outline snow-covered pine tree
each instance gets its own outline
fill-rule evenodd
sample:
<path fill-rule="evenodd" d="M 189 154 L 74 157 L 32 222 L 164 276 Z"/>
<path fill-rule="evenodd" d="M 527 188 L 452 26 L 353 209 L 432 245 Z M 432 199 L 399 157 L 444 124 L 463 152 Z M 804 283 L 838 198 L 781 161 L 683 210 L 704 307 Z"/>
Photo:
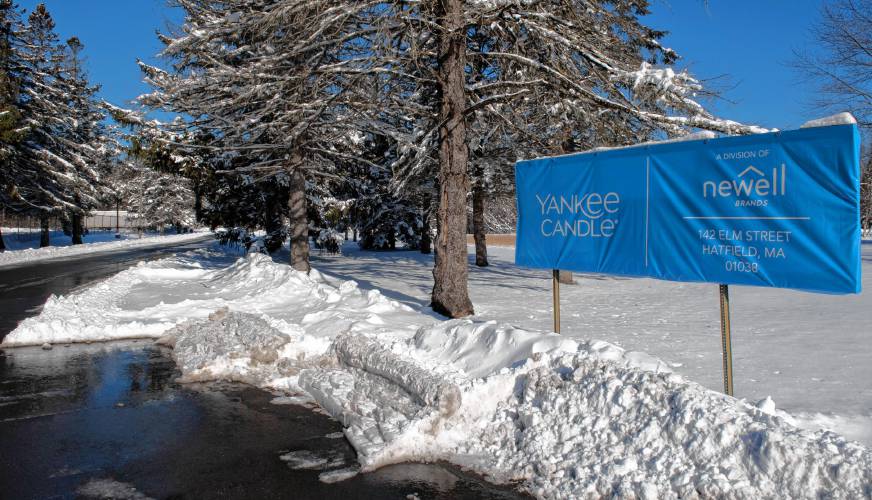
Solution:
<path fill-rule="evenodd" d="M 20 69 L 14 49 L 14 39 L 22 29 L 19 8 L 10 0 L 0 0 L 0 251 L 5 251 L 6 247 L 2 232 L 2 227 L 6 219 L 7 212 L 12 213 L 20 209 L 18 201 L 18 185 L 21 181 L 19 174 L 15 168 L 15 156 L 23 134 L 20 122 L 21 115 L 18 104 L 20 89 Z"/>
<path fill-rule="evenodd" d="M 92 145 L 78 142 L 76 131 L 78 127 L 73 90 L 66 73 L 64 51 L 54 30 L 54 22 L 44 4 L 40 4 L 28 15 L 28 23 L 18 40 L 22 80 L 21 108 L 23 121 L 28 130 L 16 159 L 16 167 L 30 179 L 27 185 L 20 186 L 18 194 L 30 213 L 41 217 L 42 233 L 40 246 L 48 246 L 48 218 L 53 215 L 62 216 L 67 213 L 81 214 L 96 203 L 98 177 L 88 155 L 82 152 L 92 150 Z"/>
<path fill-rule="evenodd" d="M 78 209 L 67 212 L 72 224 L 73 245 L 82 243 L 83 215 L 89 210 L 97 207 L 99 191 L 101 162 L 105 160 L 104 151 L 106 138 L 101 123 L 104 117 L 95 98 L 99 87 L 91 84 L 88 80 L 83 53 L 85 47 L 77 36 L 66 41 L 60 83 L 65 89 L 69 103 L 72 121 L 66 136 L 61 137 L 62 145 L 70 161 L 75 167 L 77 175 L 77 184 L 74 188 L 73 196 Z"/>
<path fill-rule="evenodd" d="M 382 250 L 395 249 L 400 242 L 408 249 L 418 249 L 422 247 L 425 225 L 420 192 L 417 184 L 406 184 L 417 187 L 398 192 L 391 189 L 392 165 L 396 158 L 397 142 L 387 136 L 374 131 L 365 134 L 358 134 L 348 149 L 355 152 L 356 159 L 343 166 L 345 190 L 342 194 L 351 202 L 347 212 L 349 221 L 359 233 L 359 246 L 363 249 L 377 249 Z"/>
<path fill-rule="evenodd" d="M 104 102 L 101 106 L 108 111 L 119 127 L 126 127 L 126 131 L 117 131 L 124 154 L 119 154 L 111 184 L 116 197 L 131 213 L 135 213 L 142 227 L 152 227 L 162 232 L 168 225 L 177 228 L 194 226 L 196 220 L 194 209 L 195 196 L 191 181 L 185 174 L 195 170 L 199 176 L 202 166 L 197 163 L 205 160 L 201 157 L 192 156 L 176 144 L 185 141 L 161 129 L 156 121 L 148 121 L 140 112 L 118 108 Z"/>
<path fill-rule="evenodd" d="M 249 230 L 261 227 L 266 228 L 265 247 L 270 252 L 277 250 L 287 236 L 282 221 L 285 215 L 287 189 L 274 178 L 259 180 L 250 174 L 228 175 L 215 173 L 241 171 L 258 159 L 217 145 L 222 142 L 205 132 L 195 136 L 188 132 L 178 135 L 168 130 L 166 125 L 154 120 L 147 120 L 141 111 L 124 109 L 105 102 L 102 105 L 124 131 L 117 133 L 125 145 L 126 157 L 129 161 L 112 180 L 121 200 L 133 210 L 139 210 L 139 201 L 145 202 L 144 189 L 137 188 L 127 189 L 126 184 L 132 179 L 142 176 L 145 166 L 162 174 L 181 176 L 188 181 L 179 187 L 193 192 L 194 219 L 215 228 L 219 226 Z M 160 196 L 170 196 L 170 192 Z"/>
<path fill-rule="evenodd" d="M 435 310 L 456 318 L 474 312 L 467 292 L 466 247 L 466 201 L 470 186 L 468 171 L 468 121 L 476 110 L 487 110 L 490 104 L 501 102 L 512 103 L 535 95 L 545 100 L 536 103 L 540 108 L 558 102 L 571 103 L 593 123 L 602 112 L 612 113 L 633 127 L 648 127 L 679 135 L 693 126 L 733 134 L 762 130 L 714 118 L 694 100 L 703 90 L 699 82 L 686 73 L 655 67 L 654 63 L 672 63 L 676 55 L 658 44 L 661 33 L 643 26 L 638 19 L 646 13 L 648 2 L 635 0 L 575 2 L 492 0 L 486 1 L 437 0 L 417 2 L 383 2 L 368 23 L 380 29 L 371 53 L 386 68 L 420 68 L 423 73 L 385 71 L 399 79 L 414 80 L 414 89 L 410 90 L 408 82 L 387 87 L 398 93 L 393 111 L 405 115 L 421 115 L 409 96 L 436 83 L 439 103 L 438 127 L 428 128 L 417 138 L 416 158 L 430 145 L 439 151 L 439 222 L 432 303 Z M 480 81 L 468 82 L 467 68 L 479 67 Z M 422 111 L 430 117 L 431 108 Z M 426 161 L 417 165 L 426 169 Z"/>
<path fill-rule="evenodd" d="M 60 56 L 57 36 L 54 32 L 54 23 L 44 5 L 40 4 L 28 17 L 27 26 L 21 31 L 17 47 L 21 65 L 22 92 L 21 103 L 23 121 L 29 130 L 22 143 L 20 154 L 16 158 L 16 166 L 24 173 L 28 183 L 19 186 L 18 194 L 28 209 L 27 214 L 40 217 L 41 230 L 40 247 L 49 245 L 48 228 L 50 215 L 58 213 L 59 208 L 73 207 L 65 192 L 65 180 L 73 177 L 71 165 L 57 159 L 55 152 L 60 149 L 54 137 L 58 129 L 63 129 L 63 115 L 68 114 L 63 93 L 54 83 L 59 73 Z"/>
<path fill-rule="evenodd" d="M 166 227 L 171 226 L 177 229 L 194 225 L 193 200 L 193 192 L 189 186 L 189 181 L 179 175 L 161 172 L 144 164 L 140 158 L 131 156 L 124 161 L 119 163 L 113 171 L 110 180 L 121 203 L 129 213 L 129 217 L 137 222 L 141 228 L 151 227 L 163 233 Z"/>
<path fill-rule="evenodd" d="M 335 164 L 345 156 L 335 146 L 349 130 L 350 106 L 360 103 L 349 96 L 360 70 L 349 63 L 363 49 L 352 43 L 372 28 L 356 24 L 356 9 L 372 7 L 370 3 L 354 2 L 267 0 L 231 0 L 220 2 L 177 0 L 186 14 L 181 33 L 161 37 L 166 45 L 163 55 L 174 64 L 171 72 L 143 65 L 146 80 L 156 90 L 142 99 L 143 104 L 192 117 L 186 127 L 220 137 L 219 148 L 236 151 L 259 159 L 235 170 L 259 178 L 274 177 L 288 186 L 288 213 L 290 221 L 291 263 L 296 269 L 308 271 L 308 227 L 306 201 L 306 178 L 326 178 L 337 175 Z"/>
<path fill-rule="evenodd" d="M 213 166 L 214 156 L 210 150 L 201 147 L 185 148 L 176 147 L 174 155 L 176 161 L 179 165 L 181 175 L 189 180 L 194 194 L 194 212 L 196 221 L 202 221 L 204 212 L 203 205 L 204 199 L 214 178 L 214 170 Z M 185 142 L 191 142 L 196 146 L 206 145 L 214 142 L 214 138 L 209 134 L 201 134 Z"/>
<path fill-rule="evenodd" d="M 66 211 L 71 223 L 73 244 L 81 244 L 83 233 L 83 216 L 87 211 L 96 207 L 99 187 L 101 162 L 107 160 L 103 155 L 105 138 L 103 134 L 101 122 L 104 116 L 97 104 L 95 96 L 100 87 L 90 85 L 85 71 L 83 54 L 84 46 L 76 36 L 67 40 L 61 65 L 61 72 L 57 82 L 65 94 L 71 117 L 66 132 L 58 137 L 63 154 L 74 167 L 77 175 L 71 186 L 72 195 L 76 208 Z"/>
<path fill-rule="evenodd" d="M 20 70 L 13 48 L 13 39 L 21 29 L 20 16 L 16 6 L 9 0 L 0 0 L 0 160 L 5 166 L 14 154 L 15 144 L 21 140 L 21 134 L 19 122 L 20 114 L 18 103 L 20 86 Z"/>
<path fill-rule="evenodd" d="M 139 204 L 143 208 L 139 213 L 148 226 L 155 226 L 162 234 L 167 226 L 173 226 L 178 230 L 184 227 L 189 227 L 194 224 L 193 203 L 193 192 L 188 186 L 188 180 L 176 175 L 164 174 L 147 168 L 138 179 L 145 184 L 140 192 L 143 198 Z M 136 196 L 130 198 L 132 205 L 137 206 Z"/>

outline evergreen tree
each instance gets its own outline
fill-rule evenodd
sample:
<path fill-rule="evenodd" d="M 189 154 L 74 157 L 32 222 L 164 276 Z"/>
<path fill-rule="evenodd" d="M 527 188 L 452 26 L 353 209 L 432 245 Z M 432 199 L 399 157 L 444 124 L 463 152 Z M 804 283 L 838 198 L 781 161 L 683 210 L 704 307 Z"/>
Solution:
<path fill-rule="evenodd" d="M 415 190 L 393 191 L 391 179 L 393 174 L 391 167 L 397 157 L 397 142 L 383 134 L 373 132 L 356 138 L 346 148 L 355 152 L 355 159 L 342 166 L 346 188 L 343 193 L 348 206 L 346 213 L 349 221 L 360 235 L 359 246 L 363 249 L 395 249 L 398 242 L 404 244 L 407 249 L 419 249 L 422 245 L 424 226 L 424 216 Z"/>
<path fill-rule="evenodd" d="M 189 181 L 177 175 L 158 172 L 133 160 L 124 166 L 119 185 L 119 195 L 125 202 L 126 208 L 140 221 L 142 226 L 153 227 L 163 233 L 166 227 L 172 226 L 178 230 L 184 227 L 190 227 L 195 223 L 193 209 L 193 192 L 189 186 Z"/>
<path fill-rule="evenodd" d="M 15 145 L 20 141 L 21 135 L 19 120 L 20 114 L 18 103 L 20 88 L 20 70 L 13 47 L 14 38 L 21 29 L 20 16 L 16 6 L 9 0 L 0 0 L 0 161 L 5 166 L 9 164 L 15 152 Z"/>
<path fill-rule="evenodd" d="M 322 203 L 310 210 L 307 204 L 330 197 L 352 202 L 349 216 L 375 217 L 383 209 L 367 210 L 363 197 L 381 198 L 383 208 L 396 201 L 409 209 L 438 213 L 432 307 L 452 318 L 473 313 L 467 290 L 466 224 L 468 195 L 472 193 L 476 226 L 483 232 L 484 197 L 511 192 L 511 165 L 518 155 L 566 152 L 594 146 L 628 144 L 659 135 L 681 135 L 696 127 L 739 135 L 763 130 L 712 117 L 696 100 L 707 91 L 690 74 L 670 69 L 677 55 L 657 42 L 664 34 L 643 25 L 639 19 L 647 13 L 647 1 L 556 2 L 549 0 L 471 2 L 462 0 L 298 2 L 290 0 L 177 0 L 187 16 L 178 35 L 162 37 L 171 70 L 142 65 L 147 82 L 156 89 L 141 102 L 188 118 L 168 127 L 180 137 L 203 135 L 213 138 L 201 147 L 236 156 L 215 174 L 235 174 L 249 186 L 270 178 L 287 188 L 291 239 L 291 263 L 300 270 L 308 269 L 308 232 L 321 223 Z M 371 143 L 362 149 L 348 140 L 356 133 Z M 227 185 L 224 193 L 249 197 L 239 186 Z M 412 224 L 428 236 L 428 216 Z M 380 226 L 392 232 L 397 221 Z M 343 179 L 353 180 L 350 190 Z"/>
<path fill-rule="evenodd" d="M 60 76 L 57 82 L 66 97 L 70 113 L 70 120 L 64 134 L 59 137 L 64 157 L 72 164 L 77 175 L 68 187 L 76 208 L 66 211 L 71 223 L 73 244 L 82 244 L 83 216 L 85 212 L 96 207 L 100 177 L 99 168 L 106 159 L 103 154 L 104 150 L 102 128 L 103 114 L 97 106 L 95 95 L 100 88 L 90 85 L 85 71 L 83 54 L 84 46 L 77 37 L 72 37 L 66 42 Z"/>
<path fill-rule="evenodd" d="M 59 43 L 51 16 L 43 4 L 39 4 L 28 17 L 28 23 L 20 38 L 20 53 L 22 68 L 22 91 L 21 106 L 23 120 L 28 130 L 15 164 L 29 182 L 19 188 L 18 194 L 30 214 L 40 216 L 42 229 L 41 246 L 48 246 L 48 224 L 50 215 L 63 216 L 70 213 L 80 216 L 97 202 L 95 185 L 99 180 L 91 162 L 96 155 L 91 155 L 94 147 L 81 131 L 86 125 L 77 122 L 77 116 L 82 116 L 83 110 L 77 109 L 76 101 L 86 95 L 79 92 L 80 81 L 74 82 L 70 75 L 63 48 Z"/>
<path fill-rule="evenodd" d="M 222 2 L 178 0 L 186 15 L 182 33 L 176 37 L 161 37 L 167 46 L 162 55 L 175 64 L 172 72 L 142 65 L 147 80 L 156 91 L 142 100 L 143 104 L 192 117 L 185 127 L 217 138 L 212 146 L 225 151 L 236 151 L 256 160 L 233 165 L 235 171 L 261 181 L 271 176 L 288 189 L 287 212 L 290 222 L 291 264 L 299 270 L 308 271 L 309 219 L 307 188 L 313 186 L 312 179 L 324 180 L 338 175 L 335 166 L 344 156 L 335 146 L 347 132 L 349 94 L 355 87 L 350 81 L 357 68 L 345 68 L 346 61 L 354 57 L 355 46 L 347 42 L 368 29 L 353 25 L 356 11 L 343 2 L 337 4 L 323 0 L 302 3 L 283 0 L 233 0 Z"/>
<path fill-rule="evenodd" d="M 119 108 L 104 101 L 99 105 L 113 118 L 114 126 L 113 136 L 117 138 L 113 145 L 114 167 L 107 183 L 116 203 L 126 207 L 142 226 L 154 227 L 162 232 L 166 226 L 182 227 L 194 225 L 196 221 L 193 182 L 188 176 L 196 176 L 201 183 L 207 182 L 202 173 L 204 158 L 187 154 L 184 147 L 174 145 L 187 141 L 161 129 L 156 122 L 149 122 L 140 112 Z"/>
<path fill-rule="evenodd" d="M 656 130 L 675 136 L 695 127 L 735 134 L 763 130 L 714 118 L 694 100 L 705 92 L 699 82 L 687 74 L 653 66 L 657 63 L 671 64 L 677 56 L 657 43 L 662 33 L 642 25 L 639 18 L 647 13 L 647 1 L 623 0 L 588 2 L 554 2 L 549 0 L 474 2 L 459 0 L 437 0 L 417 2 L 382 2 L 365 24 L 378 27 L 371 46 L 372 57 L 396 82 L 383 87 L 396 96 L 385 98 L 391 112 L 428 123 L 413 136 L 416 167 L 406 171 L 420 177 L 420 170 L 428 167 L 427 151 L 438 152 L 438 167 L 430 173 L 439 176 L 439 209 L 432 307 L 453 318 L 473 313 L 467 290 L 466 223 L 468 195 L 470 191 L 469 162 L 470 121 L 489 116 L 494 103 L 509 103 L 542 110 L 558 104 L 572 105 L 587 122 L 596 122 L 602 114 L 612 115 L 607 123 L 620 124 L 627 140 L 639 136 L 639 131 Z M 428 91 L 436 83 L 435 121 L 433 106 L 422 107 L 412 97 Z M 395 68 L 416 68 L 420 74 L 409 71 L 399 72 Z"/>
<path fill-rule="evenodd" d="M 15 39 L 22 29 L 19 8 L 10 0 L 0 0 L 0 251 L 5 251 L 6 248 L 2 233 L 2 226 L 8 213 L 18 212 L 21 208 L 18 202 L 18 186 L 22 181 L 21 174 L 15 169 L 17 149 L 24 133 L 21 123 L 21 113 L 19 107 L 20 81 L 20 67 L 15 50 Z"/>

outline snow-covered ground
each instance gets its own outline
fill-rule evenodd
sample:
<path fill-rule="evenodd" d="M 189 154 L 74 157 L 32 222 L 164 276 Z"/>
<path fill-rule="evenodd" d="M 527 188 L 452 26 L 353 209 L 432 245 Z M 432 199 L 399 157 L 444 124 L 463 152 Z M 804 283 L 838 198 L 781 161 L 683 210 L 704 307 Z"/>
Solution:
<path fill-rule="evenodd" d="M 50 247 L 39 248 L 39 233 L 31 231 L 24 232 L 15 228 L 2 228 L 3 236 L 7 250 L 0 253 L 0 267 L 16 265 L 42 260 L 74 256 L 93 253 L 181 243 L 200 239 L 207 233 L 199 232 L 182 234 L 162 235 L 147 233 L 142 237 L 135 233 L 122 233 L 121 238 L 116 239 L 114 231 L 92 231 L 83 237 L 84 244 L 72 246 L 70 237 L 65 235 L 60 231 L 50 231 Z"/>
<path fill-rule="evenodd" d="M 445 459 L 502 480 L 522 480 L 524 488 L 539 497 L 570 498 L 611 496 L 649 498 L 700 497 L 862 497 L 872 491 L 872 452 L 832 432 L 801 430 L 765 396 L 800 406 L 791 410 L 808 413 L 832 412 L 831 425 L 855 437 L 868 438 L 870 361 L 864 341 L 871 308 L 868 297 L 831 297 L 743 287 L 733 287 L 736 394 L 760 403 L 749 404 L 705 388 L 720 389 L 720 361 L 716 286 L 582 276 L 576 285 L 563 287 L 565 335 L 550 334 L 550 281 L 545 273 L 511 266 L 511 249 L 491 249 L 494 266 L 471 273 L 471 291 L 479 316 L 473 320 L 444 321 L 424 308 L 429 290 L 429 258 L 410 252 L 361 253 L 348 245 L 343 256 L 315 257 L 317 271 L 305 276 L 261 254 L 237 260 L 227 252 L 204 249 L 137 266 L 67 297 L 51 297 L 40 315 L 24 321 L 5 340 L 5 346 L 150 336 L 172 346 L 184 380 L 235 379 L 292 395 L 278 402 L 315 402 L 346 426 L 345 435 L 356 448 L 364 471 L 397 461 Z M 870 247 L 864 246 L 864 265 L 872 264 Z"/>
<path fill-rule="evenodd" d="M 735 395 L 750 401 L 759 401 L 771 396 L 779 408 L 792 413 L 802 426 L 830 428 L 872 446 L 872 245 L 865 243 L 862 247 L 863 294 L 850 296 L 825 295 L 769 288 L 730 286 L 732 338 Z M 667 362 L 672 370 L 715 391 L 723 390 L 718 286 L 712 285 L 575 274 L 576 285 L 561 285 L 562 334 L 579 339 L 600 338 L 632 351 L 644 352 Z M 479 320 L 495 319 L 534 330 L 551 331 L 551 272 L 514 267 L 514 247 L 489 247 L 490 268 L 470 267 L 470 293 Z M 412 252 L 359 252 L 354 245 L 346 245 L 343 258 L 322 258 L 314 263 L 321 272 L 380 289 L 385 295 L 416 307 L 427 306 L 432 285 L 432 257 Z"/>

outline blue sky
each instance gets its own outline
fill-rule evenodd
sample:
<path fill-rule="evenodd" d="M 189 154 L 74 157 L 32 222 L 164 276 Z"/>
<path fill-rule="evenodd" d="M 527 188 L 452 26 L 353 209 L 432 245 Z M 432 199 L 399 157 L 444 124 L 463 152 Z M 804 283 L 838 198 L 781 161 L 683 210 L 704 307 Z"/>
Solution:
<path fill-rule="evenodd" d="M 130 106 L 130 101 L 150 89 L 141 81 L 141 74 L 136 63 L 137 58 L 152 64 L 158 63 L 154 56 L 163 48 L 155 34 L 156 30 L 167 31 L 167 22 L 178 24 L 182 20 L 179 11 L 166 6 L 165 0 L 42 0 L 17 0 L 18 5 L 30 11 L 40 3 L 44 3 L 55 20 L 56 30 L 63 40 L 75 35 L 83 42 L 91 81 L 102 86 L 101 96 L 116 105 Z"/>
<path fill-rule="evenodd" d="M 718 87 L 726 87 L 725 99 L 714 103 L 710 108 L 720 116 L 738 121 L 783 129 L 796 128 L 809 119 L 820 117 L 823 112 L 814 108 L 815 86 L 801 78 L 789 64 L 794 58 L 794 50 L 814 51 L 813 37 L 810 31 L 819 18 L 821 0 L 689 0 L 654 0 L 652 14 L 644 19 L 650 27 L 671 32 L 662 42 L 683 57 L 678 66 L 688 66 L 692 73 L 702 78 L 713 78 L 726 75 L 726 81 L 718 81 Z"/>
<path fill-rule="evenodd" d="M 809 30 L 818 18 L 820 0 L 657 0 L 653 0 L 652 15 L 644 19 L 649 26 L 671 32 L 663 42 L 684 57 L 678 67 L 688 66 L 700 78 L 726 77 L 717 81 L 718 88 L 725 88 L 725 99 L 707 104 L 719 116 L 743 122 L 784 129 L 796 128 L 807 120 L 822 115 L 812 107 L 815 92 L 814 85 L 802 81 L 789 66 L 794 49 L 806 50 L 812 46 Z M 138 95 L 147 91 L 135 62 L 137 57 L 151 63 L 161 47 L 154 34 L 157 29 L 165 30 L 168 22 L 180 22 L 179 12 L 167 7 L 164 0 L 44 0 L 55 19 L 58 32 L 64 37 L 76 35 L 84 42 L 92 80 L 103 85 L 102 96 L 115 104 L 125 106 Z M 40 2 L 34 0 L 19 0 L 20 5 L 29 10 Z"/>

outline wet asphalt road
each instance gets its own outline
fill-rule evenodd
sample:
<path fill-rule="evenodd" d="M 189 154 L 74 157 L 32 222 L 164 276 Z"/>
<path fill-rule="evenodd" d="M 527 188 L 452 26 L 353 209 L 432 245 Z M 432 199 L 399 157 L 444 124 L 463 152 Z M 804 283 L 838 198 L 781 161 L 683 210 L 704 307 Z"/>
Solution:
<path fill-rule="evenodd" d="M 299 498 L 304 499 L 519 498 L 511 488 L 495 486 L 445 464 L 402 464 L 330 484 L 318 480 L 321 473 L 357 467 L 353 450 L 341 434 L 338 422 L 304 407 L 271 404 L 272 394 L 240 384 L 176 384 L 178 373 L 169 351 L 144 340 L 102 344 L 59 346 L 47 351 L 35 347 L 0 350 L 0 499 L 57 498 Z M 140 261 L 198 246 L 188 245 L 171 249 L 128 252 L 0 270 L 0 339 L 24 317 L 36 314 L 50 293 L 61 294 L 108 276 Z M 328 464 L 298 470 L 280 458 L 285 452 Z"/>

